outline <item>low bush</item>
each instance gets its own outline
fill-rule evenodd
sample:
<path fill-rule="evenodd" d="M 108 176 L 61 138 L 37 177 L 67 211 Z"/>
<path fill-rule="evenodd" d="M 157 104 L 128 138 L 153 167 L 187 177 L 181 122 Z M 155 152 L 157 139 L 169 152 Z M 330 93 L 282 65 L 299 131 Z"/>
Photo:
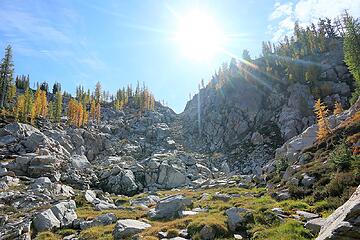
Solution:
<path fill-rule="evenodd" d="M 337 145 L 333 151 L 329 154 L 329 159 L 332 166 L 335 170 L 341 171 L 345 171 L 350 169 L 351 168 L 352 154 L 350 148 L 344 143 L 340 143 L 342 144 Z"/>
<path fill-rule="evenodd" d="M 60 240 L 61 238 L 57 235 L 51 232 L 43 232 L 39 233 L 36 237 L 35 240 Z"/>

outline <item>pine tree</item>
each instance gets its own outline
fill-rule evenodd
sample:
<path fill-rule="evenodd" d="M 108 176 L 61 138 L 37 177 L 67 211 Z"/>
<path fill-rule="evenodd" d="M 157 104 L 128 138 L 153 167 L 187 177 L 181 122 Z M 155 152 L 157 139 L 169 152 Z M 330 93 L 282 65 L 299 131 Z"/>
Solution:
<path fill-rule="evenodd" d="M 54 83 L 52 91 L 53 94 L 55 94 L 60 91 L 61 91 L 61 84 L 56 82 L 57 83 Z"/>
<path fill-rule="evenodd" d="M 54 105 L 52 101 L 50 101 L 48 105 L 48 117 L 51 122 L 55 121 L 54 120 Z"/>
<path fill-rule="evenodd" d="M 337 115 L 343 112 L 344 111 L 342 106 L 341 103 L 340 104 L 337 100 L 335 103 L 335 105 L 334 114 Z"/>
<path fill-rule="evenodd" d="M 326 119 L 328 111 L 324 103 L 322 103 L 320 99 L 318 99 L 315 104 L 315 106 L 314 106 L 317 119 L 318 130 L 317 133 L 317 140 L 322 140 L 326 138 L 331 132 L 331 131 L 328 120 Z"/>
<path fill-rule="evenodd" d="M 55 97 L 54 114 L 54 118 L 55 122 L 60 123 L 61 119 L 62 109 L 62 95 L 61 91 L 56 91 Z"/>
<path fill-rule="evenodd" d="M 96 103 L 94 99 L 91 101 L 90 111 L 90 115 L 92 122 L 95 122 L 96 116 Z"/>
<path fill-rule="evenodd" d="M 10 82 L 9 87 L 7 98 L 7 102 L 11 105 L 13 105 L 14 101 L 14 99 L 16 96 L 16 85 L 12 83 L 11 84 Z"/>
<path fill-rule="evenodd" d="M 94 95 L 96 103 L 100 103 L 101 99 L 101 86 L 100 82 L 97 82 L 96 85 Z"/>
<path fill-rule="evenodd" d="M 95 114 L 96 120 L 98 124 L 100 123 L 101 115 L 101 107 L 100 103 L 97 103 L 96 106 Z"/>
<path fill-rule="evenodd" d="M 10 45 L 8 45 L 5 50 L 5 55 L 3 59 L 2 60 L 0 68 L 0 108 L 4 108 L 7 104 L 7 100 L 8 90 L 9 84 L 13 81 L 14 63 L 13 65 L 12 54 L 12 49 Z"/>
<path fill-rule="evenodd" d="M 353 94 L 352 102 L 355 102 L 360 95 L 360 25 L 359 21 L 350 16 L 346 11 L 344 17 L 344 23 L 346 30 L 344 38 L 344 60 L 350 71 L 354 77 L 356 81 L 357 88 Z"/>
<path fill-rule="evenodd" d="M 246 49 L 244 49 L 242 55 L 243 60 L 250 61 L 251 61 L 251 59 L 250 52 Z"/>

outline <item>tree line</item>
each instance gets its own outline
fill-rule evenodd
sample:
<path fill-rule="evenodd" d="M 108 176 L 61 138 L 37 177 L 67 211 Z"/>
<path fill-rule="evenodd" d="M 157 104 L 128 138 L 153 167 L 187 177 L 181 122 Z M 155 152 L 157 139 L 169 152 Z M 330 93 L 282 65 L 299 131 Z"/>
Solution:
<path fill-rule="evenodd" d="M 14 77 L 14 66 L 13 59 L 12 48 L 9 44 L 5 49 L 5 53 L 0 66 L 0 108 L 2 115 L 8 115 L 13 116 L 19 121 L 34 124 L 36 118 L 41 118 L 46 119 L 52 122 L 59 123 L 62 121 L 62 117 L 66 117 L 69 125 L 80 127 L 86 125 L 90 122 L 95 123 L 99 123 L 101 118 L 101 106 L 110 102 L 115 110 L 120 110 L 127 106 L 131 103 L 131 107 L 137 109 L 140 113 L 146 111 L 153 111 L 155 108 L 155 100 L 154 96 L 143 83 L 142 88 L 138 82 L 134 92 L 130 84 L 125 91 L 125 88 L 117 90 L 115 95 L 110 94 L 109 92 L 103 91 L 100 82 L 97 82 L 95 88 L 91 93 L 90 89 L 85 90 L 83 86 L 77 86 L 74 98 L 67 91 L 62 92 L 61 84 L 56 82 L 50 90 L 47 82 L 37 83 L 35 89 L 30 88 L 30 79 L 29 75 L 21 75 Z"/>

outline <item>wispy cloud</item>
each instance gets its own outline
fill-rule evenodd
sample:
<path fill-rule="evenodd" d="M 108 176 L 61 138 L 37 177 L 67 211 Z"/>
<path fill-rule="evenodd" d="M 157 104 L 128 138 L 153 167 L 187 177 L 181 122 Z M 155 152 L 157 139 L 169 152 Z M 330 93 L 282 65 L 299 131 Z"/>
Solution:
<path fill-rule="evenodd" d="M 360 1 L 352 0 L 296 0 L 293 4 L 292 2 L 284 3 L 276 2 L 273 10 L 269 17 L 270 24 L 268 27 L 270 33 L 271 33 L 273 41 L 277 41 L 281 40 L 284 36 L 292 33 L 295 21 L 298 21 L 301 26 L 306 26 L 313 22 L 315 22 L 321 17 L 326 17 L 333 18 L 339 15 L 346 9 L 355 17 L 360 17 Z"/>
<path fill-rule="evenodd" d="M 44 20 L 34 16 L 27 12 L 16 9 L 10 9 L 2 8 L 0 11 L 1 20 L 0 23 L 0 31 L 7 33 L 17 33 L 25 36 L 34 40 L 38 39 L 64 43 L 68 43 L 71 41 L 69 37 L 61 31 L 53 27 L 48 23 Z"/>
<path fill-rule="evenodd" d="M 58 6 L 56 16 L 49 15 L 49 8 L 44 4 L 40 3 L 35 10 L 27 5 L 17 1 L 17 4 L 4 4 L 0 10 L 0 28 L 1 44 L 12 44 L 15 52 L 20 55 L 37 58 L 42 58 L 62 64 L 66 65 L 70 68 L 77 64 L 77 71 L 99 70 L 104 69 L 106 65 L 88 46 L 86 39 L 78 29 L 74 30 L 74 26 L 81 21 L 81 17 L 73 9 L 62 6 Z M 79 73 L 82 77 L 87 74 Z"/>

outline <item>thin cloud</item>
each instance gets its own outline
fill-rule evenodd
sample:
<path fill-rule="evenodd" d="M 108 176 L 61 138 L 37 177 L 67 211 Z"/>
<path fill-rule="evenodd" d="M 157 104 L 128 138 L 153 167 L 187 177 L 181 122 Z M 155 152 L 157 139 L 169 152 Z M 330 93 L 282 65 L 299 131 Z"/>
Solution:
<path fill-rule="evenodd" d="M 65 34 L 59 30 L 46 23 L 46 21 L 42 19 L 36 17 L 24 11 L 19 10 L 2 8 L 0 11 L 1 20 L 0 23 L 0 31 L 8 34 L 16 32 L 17 34 L 21 34 L 27 36 L 28 38 L 35 39 L 50 40 L 56 42 L 67 43 L 71 42 L 70 38 Z"/>
<path fill-rule="evenodd" d="M 25 9 L 19 6 L 4 5 L 0 10 L 1 21 L 0 22 L 0 36 L 5 37 L 0 41 L 1 45 L 12 44 L 14 52 L 22 56 L 44 58 L 62 64 L 66 63 L 70 67 L 76 64 L 81 64 L 84 69 L 100 70 L 105 68 L 106 64 L 102 60 L 98 58 L 94 52 L 87 48 L 87 41 L 79 32 L 71 31 L 74 25 L 82 19 L 73 9 L 64 7 L 58 8 L 59 13 L 62 17 L 56 24 L 46 17 L 43 17 L 41 9 L 35 13 L 28 9 Z"/>
<path fill-rule="evenodd" d="M 277 41 L 282 40 L 284 36 L 292 33 L 295 21 L 298 21 L 301 26 L 307 26 L 313 22 L 317 22 L 319 18 L 333 18 L 341 14 L 346 9 L 355 17 L 360 17 L 360 1 L 348 0 L 298 0 L 294 3 L 286 3 L 282 4 L 279 2 L 275 2 L 274 9 L 269 16 L 271 23 L 268 27 L 269 32 L 271 35 L 273 41 Z"/>

